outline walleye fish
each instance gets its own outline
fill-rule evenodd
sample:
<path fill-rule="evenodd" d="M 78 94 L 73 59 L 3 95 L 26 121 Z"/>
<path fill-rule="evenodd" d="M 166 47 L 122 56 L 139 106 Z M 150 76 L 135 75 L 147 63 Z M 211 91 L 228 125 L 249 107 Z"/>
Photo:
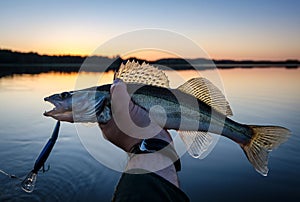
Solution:
<path fill-rule="evenodd" d="M 222 92 L 208 80 L 204 78 L 193 78 L 175 89 L 170 89 L 168 79 L 164 72 L 148 64 L 144 63 L 141 65 L 133 61 L 121 65 L 115 77 L 123 80 L 127 85 L 128 92 L 133 102 L 150 112 L 152 118 L 163 128 L 177 130 L 181 138 L 186 145 L 190 155 L 196 158 L 200 156 L 208 149 L 212 142 L 212 137 L 210 133 L 213 133 L 227 137 L 240 145 L 250 162 L 259 173 L 266 177 L 268 171 L 268 153 L 275 148 L 287 140 L 290 134 L 289 130 L 283 127 L 277 126 L 270 126 L 248 125 L 237 122 L 227 117 L 232 115 L 232 111 Z M 71 122 L 88 122 L 107 123 L 111 118 L 110 84 L 74 91 L 64 92 L 44 98 L 44 100 L 51 103 L 56 107 L 52 110 L 44 113 L 45 116 L 52 117 L 57 120 Z"/>

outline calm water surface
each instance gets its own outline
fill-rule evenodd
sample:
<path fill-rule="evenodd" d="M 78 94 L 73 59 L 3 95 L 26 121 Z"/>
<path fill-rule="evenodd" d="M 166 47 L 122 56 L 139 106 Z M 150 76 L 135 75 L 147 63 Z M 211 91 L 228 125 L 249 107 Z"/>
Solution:
<path fill-rule="evenodd" d="M 182 156 L 182 170 L 179 174 L 182 189 L 187 193 L 192 201 L 300 201 L 300 90 L 300 69 L 282 69 L 270 68 L 268 69 L 242 69 L 220 70 L 223 86 L 234 113 L 233 119 L 242 123 L 279 125 L 289 128 L 292 132 L 291 138 L 279 148 L 270 153 L 269 165 L 270 171 L 268 177 L 263 177 L 256 173 L 237 144 L 225 138 L 221 138 L 212 152 L 203 160 L 193 159 L 187 155 Z M 0 128 L 0 169 L 16 175 L 23 178 L 30 171 L 37 156 L 49 137 L 55 124 L 55 120 L 41 116 L 43 112 L 52 108 L 43 101 L 44 97 L 54 93 L 74 89 L 77 75 L 73 74 L 47 73 L 36 75 L 18 75 L 10 77 L 0 78 L 0 98 L 1 104 L 0 111 L 1 115 Z M 0 173 L 0 201 L 85 201 L 89 200 L 110 201 L 114 188 L 121 174 L 105 166 L 93 158 L 82 143 L 74 124 L 62 123 L 59 138 L 46 164 L 51 166 L 47 173 L 39 173 L 35 191 L 31 194 L 26 193 L 21 190 L 19 180 L 11 179 Z M 169 73 L 171 84 L 175 86 L 181 84 L 173 75 Z M 184 71 L 179 74 L 187 78 L 195 76 L 192 71 Z M 99 75 L 88 72 L 85 76 L 87 80 L 93 80 Z M 95 136 L 99 135 L 99 142 L 102 141 L 99 128 L 95 134 L 85 134 Z M 106 82 L 110 82 L 112 75 L 108 73 Z M 106 156 L 105 152 L 98 150 L 100 154 Z"/>

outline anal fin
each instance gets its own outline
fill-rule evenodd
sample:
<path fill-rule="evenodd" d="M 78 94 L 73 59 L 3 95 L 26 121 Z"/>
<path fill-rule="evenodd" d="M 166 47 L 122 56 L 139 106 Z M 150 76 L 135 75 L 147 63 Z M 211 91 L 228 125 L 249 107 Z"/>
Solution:
<path fill-rule="evenodd" d="M 182 140 L 186 146 L 187 148 L 188 153 L 194 158 L 204 159 L 211 151 L 215 145 L 219 137 L 217 136 L 213 136 L 209 133 L 208 132 L 196 131 L 178 131 L 179 134 Z"/>

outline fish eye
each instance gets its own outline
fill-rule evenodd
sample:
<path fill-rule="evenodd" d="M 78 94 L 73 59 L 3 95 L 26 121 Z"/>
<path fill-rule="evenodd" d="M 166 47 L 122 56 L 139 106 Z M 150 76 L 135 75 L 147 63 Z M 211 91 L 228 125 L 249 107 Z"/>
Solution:
<path fill-rule="evenodd" d="M 60 98 L 64 99 L 70 96 L 71 94 L 68 92 L 64 92 L 60 94 L 59 93 Z"/>

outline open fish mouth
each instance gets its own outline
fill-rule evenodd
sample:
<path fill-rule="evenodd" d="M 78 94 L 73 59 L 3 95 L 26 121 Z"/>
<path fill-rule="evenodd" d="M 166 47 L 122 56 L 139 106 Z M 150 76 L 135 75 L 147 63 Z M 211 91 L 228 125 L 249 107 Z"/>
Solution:
<path fill-rule="evenodd" d="M 51 117 L 57 120 L 61 121 L 72 122 L 70 123 L 74 122 L 73 116 L 72 109 L 71 107 L 64 106 L 62 101 L 56 99 L 52 99 L 54 98 L 50 96 L 51 97 L 47 97 L 43 99 L 55 106 L 54 107 L 54 108 L 48 111 L 45 111 L 43 115 L 49 117 Z"/>
<path fill-rule="evenodd" d="M 71 109 L 64 107 L 60 102 L 53 100 L 48 97 L 44 98 L 44 100 L 45 101 L 52 104 L 53 105 L 55 106 L 50 110 L 49 111 L 45 111 L 43 115 L 46 116 L 52 116 L 52 117 L 59 114 L 67 113 L 71 113 Z"/>

